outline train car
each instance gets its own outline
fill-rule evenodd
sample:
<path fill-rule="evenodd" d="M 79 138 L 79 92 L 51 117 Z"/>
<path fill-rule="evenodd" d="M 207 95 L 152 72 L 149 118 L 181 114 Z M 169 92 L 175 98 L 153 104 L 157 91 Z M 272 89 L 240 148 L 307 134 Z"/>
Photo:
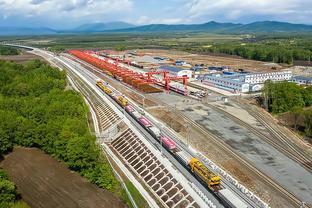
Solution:
<path fill-rule="evenodd" d="M 118 97 L 119 95 L 114 93 L 114 94 L 111 95 L 111 96 L 113 99 L 114 100 L 118 103 Z"/>
<path fill-rule="evenodd" d="M 186 167 L 189 167 L 189 163 L 190 161 L 193 157 L 188 153 L 184 151 L 176 151 L 175 154 L 176 158 Z"/>
<path fill-rule="evenodd" d="M 222 201 L 226 203 L 228 208 L 247 208 L 250 207 L 237 196 L 231 191 L 229 189 L 225 189 L 225 188 L 218 191 L 218 195 Z"/>
<path fill-rule="evenodd" d="M 128 102 L 129 101 L 124 98 L 124 97 L 120 95 L 121 96 L 118 96 L 116 101 L 120 104 L 123 108 L 127 106 Z"/>
<path fill-rule="evenodd" d="M 192 158 L 189 163 L 190 168 L 193 173 L 194 173 L 202 180 L 206 183 L 209 189 L 215 192 L 217 192 L 219 189 L 220 191 L 221 180 L 220 176 L 216 175 L 212 172 L 203 164 L 196 158 Z"/>
<path fill-rule="evenodd" d="M 138 111 L 134 110 L 134 111 L 128 113 L 136 120 L 139 121 L 139 118 L 143 117 L 142 116 Z"/>
<path fill-rule="evenodd" d="M 173 152 L 175 149 L 176 151 L 177 146 L 176 146 L 175 142 L 171 141 L 173 140 L 167 136 L 162 136 L 161 139 L 161 141 L 164 147 Z"/>
<path fill-rule="evenodd" d="M 135 110 L 132 105 L 130 105 L 128 104 L 125 108 L 125 109 L 128 113 L 132 113 L 131 112 L 135 111 Z"/>
<path fill-rule="evenodd" d="M 161 133 L 159 129 L 157 127 L 153 126 L 152 126 L 148 128 L 148 132 L 156 139 L 159 141 L 160 136 L 161 138 Z"/>
<path fill-rule="evenodd" d="M 112 92 L 111 88 L 110 90 L 107 86 L 105 86 L 101 80 L 97 80 L 96 83 L 97 86 L 103 91 L 107 94 L 111 94 Z"/>
<path fill-rule="evenodd" d="M 140 117 L 139 120 L 140 124 L 144 126 L 146 128 L 148 128 L 152 126 L 152 124 L 146 117 L 142 116 L 141 115 L 141 119 Z"/>

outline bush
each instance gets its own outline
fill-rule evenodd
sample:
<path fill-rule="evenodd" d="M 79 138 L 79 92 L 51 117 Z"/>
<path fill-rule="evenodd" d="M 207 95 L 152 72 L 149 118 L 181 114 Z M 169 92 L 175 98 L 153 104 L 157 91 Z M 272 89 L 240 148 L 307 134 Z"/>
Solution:
<path fill-rule="evenodd" d="M 10 182 L 7 175 L 6 174 L 1 168 L 0 170 L 0 207 L 3 208 L 8 208 L 12 206 L 16 198 L 16 192 L 14 183 Z"/>

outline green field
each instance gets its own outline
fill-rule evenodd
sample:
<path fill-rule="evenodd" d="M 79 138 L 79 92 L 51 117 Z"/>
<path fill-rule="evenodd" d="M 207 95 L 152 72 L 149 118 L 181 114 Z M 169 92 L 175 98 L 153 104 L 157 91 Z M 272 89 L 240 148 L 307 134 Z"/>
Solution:
<path fill-rule="evenodd" d="M 222 54 L 238 56 L 248 59 L 288 64 L 292 64 L 295 60 L 310 62 L 312 55 L 312 36 L 304 34 L 266 34 L 250 35 L 246 34 L 242 35 L 230 35 L 201 33 L 181 33 L 112 33 L 69 35 L 41 36 L 39 37 L 17 37 L 5 38 L 24 43 L 22 44 L 48 49 L 55 52 L 60 52 L 69 49 L 111 49 L 115 50 L 138 49 L 171 49 L 195 53 L 208 54 Z"/>

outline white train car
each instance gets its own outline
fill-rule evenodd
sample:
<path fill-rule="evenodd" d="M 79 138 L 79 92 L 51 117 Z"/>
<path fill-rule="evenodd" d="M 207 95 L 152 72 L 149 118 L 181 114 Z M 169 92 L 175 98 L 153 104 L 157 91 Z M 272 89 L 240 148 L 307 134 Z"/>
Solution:
<path fill-rule="evenodd" d="M 223 201 L 227 203 L 228 207 L 233 208 L 248 208 L 250 207 L 237 196 L 231 191 L 229 189 L 225 189 L 225 188 L 218 191 L 218 195 L 221 199 Z"/>
<path fill-rule="evenodd" d="M 192 158 L 192 156 L 186 152 L 184 151 L 179 151 L 175 152 L 175 154 L 179 161 L 180 160 L 186 168 L 187 167 L 189 166 L 189 162 Z"/>
<path fill-rule="evenodd" d="M 149 133 L 152 134 L 152 135 L 154 138 L 159 140 L 159 139 L 161 136 L 161 132 L 157 127 L 153 126 L 152 126 L 148 128 Z"/>

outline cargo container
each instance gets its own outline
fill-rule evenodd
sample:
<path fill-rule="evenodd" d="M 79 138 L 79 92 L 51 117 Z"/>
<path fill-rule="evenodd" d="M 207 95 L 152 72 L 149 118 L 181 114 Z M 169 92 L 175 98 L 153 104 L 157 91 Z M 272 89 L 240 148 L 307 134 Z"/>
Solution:
<path fill-rule="evenodd" d="M 228 207 L 235 208 L 248 208 L 248 205 L 246 204 L 237 196 L 231 191 L 228 189 L 221 189 L 220 191 L 219 189 L 218 195 L 222 200 L 222 201 L 226 202 Z"/>
<path fill-rule="evenodd" d="M 172 140 L 172 139 L 167 136 L 162 136 L 164 137 L 161 137 L 162 142 L 164 146 L 168 149 L 172 151 L 172 150 L 176 149 L 176 145 Z"/>
<path fill-rule="evenodd" d="M 146 117 L 142 116 L 139 120 L 139 121 L 143 126 L 147 128 L 147 127 L 151 127 L 153 125 L 151 123 Z"/>

